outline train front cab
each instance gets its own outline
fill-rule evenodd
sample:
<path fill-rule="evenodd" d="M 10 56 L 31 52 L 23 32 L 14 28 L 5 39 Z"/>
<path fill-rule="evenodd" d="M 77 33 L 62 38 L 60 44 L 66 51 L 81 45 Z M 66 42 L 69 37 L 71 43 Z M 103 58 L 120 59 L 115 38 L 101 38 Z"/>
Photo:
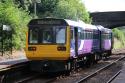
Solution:
<path fill-rule="evenodd" d="M 29 28 L 27 37 L 26 48 L 26 55 L 29 60 L 31 60 L 31 65 L 30 63 L 31 70 L 36 71 L 56 72 L 59 71 L 64 70 L 65 66 L 67 63 L 66 61 L 69 59 L 70 55 L 70 29 L 68 25 L 66 24 L 64 20 L 55 20 L 51 19 L 49 20 L 43 19 L 41 20 L 33 20 L 29 23 L 28 28 Z"/>

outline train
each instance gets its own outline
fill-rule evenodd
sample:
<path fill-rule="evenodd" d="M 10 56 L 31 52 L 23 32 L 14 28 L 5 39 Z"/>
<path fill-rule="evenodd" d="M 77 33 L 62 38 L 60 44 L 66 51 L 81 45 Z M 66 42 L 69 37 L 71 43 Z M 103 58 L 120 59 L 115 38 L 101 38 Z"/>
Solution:
<path fill-rule="evenodd" d="M 26 56 L 30 61 L 30 69 L 33 71 L 50 72 L 69 71 L 74 70 L 80 67 L 89 66 L 94 63 L 96 63 L 103 58 L 106 57 L 110 56 L 112 54 L 113 44 L 113 34 L 111 29 L 106 28 L 102 27 L 104 26 L 98 25 L 87 24 L 82 21 L 75 21 L 67 19 L 53 18 L 43 18 L 41 19 L 32 19 L 28 24 L 28 31 L 26 37 L 26 48 L 25 53 L 26 51 Z"/>

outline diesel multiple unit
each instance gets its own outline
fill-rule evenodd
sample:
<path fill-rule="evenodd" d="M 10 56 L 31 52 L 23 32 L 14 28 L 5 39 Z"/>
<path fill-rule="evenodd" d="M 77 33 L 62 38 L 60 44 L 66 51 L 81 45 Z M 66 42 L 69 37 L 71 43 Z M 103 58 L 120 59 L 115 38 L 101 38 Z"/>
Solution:
<path fill-rule="evenodd" d="M 106 57 L 111 55 L 112 50 L 113 46 L 113 39 L 112 30 L 105 28 L 102 26 L 98 26 L 87 24 L 81 21 L 74 21 L 66 19 L 48 18 L 44 18 L 42 19 L 34 19 L 30 21 L 28 25 L 28 29 L 26 45 L 26 55 L 29 60 L 31 60 L 30 68 L 35 71 L 40 71 L 53 72 L 62 71 L 66 70 L 69 71 L 78 67 L 82 66 L 89 65 L 94 62 L 96 62 L 102 58 L 102 57 Z"/>

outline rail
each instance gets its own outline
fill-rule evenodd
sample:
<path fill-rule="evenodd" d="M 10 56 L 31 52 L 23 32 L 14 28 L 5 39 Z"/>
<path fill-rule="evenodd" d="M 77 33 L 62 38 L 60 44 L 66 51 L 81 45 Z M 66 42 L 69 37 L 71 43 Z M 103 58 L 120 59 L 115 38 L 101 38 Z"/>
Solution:
<path fill-rule="evenodd" d="M 89 75 L 83 78 L 76 82 L 77 83 L 81 83 L 91 78 L 100 72 L 111 66 L 117 62 L 125 58 L 125 56 L 123 57 L 122 57 L 119 59 L 107 65 L 100 69 Z M 110 81 L 108 82 L 110 83 Z M 119 72 L 120 74 L 120 71 Z"/>

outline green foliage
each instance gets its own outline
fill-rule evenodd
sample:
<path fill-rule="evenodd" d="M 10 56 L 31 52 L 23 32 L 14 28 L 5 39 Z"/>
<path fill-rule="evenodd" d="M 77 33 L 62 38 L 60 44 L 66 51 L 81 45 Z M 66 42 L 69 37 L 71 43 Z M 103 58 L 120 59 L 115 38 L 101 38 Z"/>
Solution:
<path fill-rule="evenodd" d="M 53 17 L 62 18 L 76 20 L 81 20 L 87 23 L 90 23 L 91 21 L 89 14 L 86 10 L 83 3 L 82 4 L 81 0 L 40 0 L 41 2 L 42 3 L 37 3 L 37 14 L 39 18 L 48 17 Z M 21 4 L 19 5 L 25 9 L 29 9 L 30 13 L 32 13 L 33 15 L 34 11 L 34 1 L 38 1 L 36 0 L 17 0 L 15 1 Z"/>
<path fill-rule="evenodd" d="M 62 18 L 73 19 L 77 20 L 76 14 L 77 10 L 75 9 L 76 8 L 71 5 L 73 4 L 70 4 L 66 1 L 64 0 L 60 0 L 62 1 L 59 1 L 53 13 L 54 17 Z"/>
<path fill-rule="evenodd" d="M 12 46 L 13 44 L 14 48 L 18 49 L 24 47 L 25 39 L 26 39 L 25 37 L 25 33 L 27 29 L 27 27 L 26 29 L 27 24 L 31 18 L 28 13 L 21 8 L 18 8 L 18 5 L 15 5 L 13 1 L 14 0 L 7 0 L 3 2 L 0 2 L 0 23 L 5 25 L 9 25 L 11 27 L 12 31 L 12 37 L 13 41 Z M 8 40 L 7 39 L 7 37 L 2 40 L 4 41 Z M 6 46 L 6 45 L 7 44 L 3 45 Z M 5 35 L 7 34 L 2 34 Z"/>
<path fill-rule="evenodd" d="M 125 35 L 124 30 L 121 30 L 117 28 L 113 29 L 113 31 L 114 37 L 121 41 L 121 42 L 122 45 L 120 45 L 124 47 L 125 45 Z M 118 44 L 117 43 L 117 45 L 118 45 Z"/>
<path fill-rule="evenodd" d="M 81 20 L 87 23 L 90 23 L 91 21 L 90 17 L 89 19 L 89 14 L 86 10 L 83 3 L 80 2 L 80 0 L 60 0 L 55 8 L 53 12 L 53 16 L 55 17 L 69 19 L 77 20 Z"/>
<path fill-rule="evenodd" d="M 38 12 L 43 12 L 44 14 L 47 10 L 48 11 L 52 13 L 54 10 L 59 0 L 41 0 L 41 2 L 42 3 L 38 4 Z"/>

